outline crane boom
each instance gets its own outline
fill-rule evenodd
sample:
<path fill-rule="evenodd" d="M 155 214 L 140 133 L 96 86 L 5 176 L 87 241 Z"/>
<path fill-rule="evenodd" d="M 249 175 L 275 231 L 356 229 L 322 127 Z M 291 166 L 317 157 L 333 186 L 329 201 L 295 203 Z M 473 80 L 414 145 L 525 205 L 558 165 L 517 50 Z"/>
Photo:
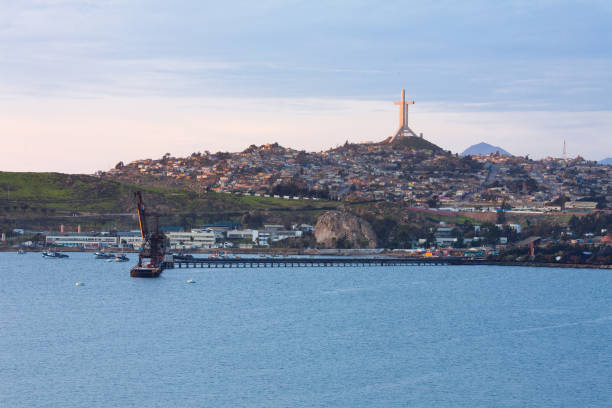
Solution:
<path fill-rule="evenodd" d="M 135 195 L 137 199 L 137 205 L 139 224 L 142 238 L 145 239 L 148 233 L 148 228 L 146 220 L 145 212 L 145 208 L 140 191 L 136 191 Z"/>

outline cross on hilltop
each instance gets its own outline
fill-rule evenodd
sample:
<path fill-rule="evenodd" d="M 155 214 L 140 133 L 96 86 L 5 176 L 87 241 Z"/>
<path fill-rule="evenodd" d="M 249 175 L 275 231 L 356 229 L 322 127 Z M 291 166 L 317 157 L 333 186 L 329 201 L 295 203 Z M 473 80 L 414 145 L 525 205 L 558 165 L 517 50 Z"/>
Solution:
<path fill-rule="evenodd" d="M 402 137 L 412 136 L 417 137 L 416 133 L 409 128 L 408 123 L 408 106 L 414 104 L 414 100 L 412 101 L 405 101 L 405 89 L 401 89 L 401 101 L 393 103 L 396 105 L 400 105 L 399 117 L 400 119 L 400 124 L 399 128 L 390 141 L 390 143 Z"/>

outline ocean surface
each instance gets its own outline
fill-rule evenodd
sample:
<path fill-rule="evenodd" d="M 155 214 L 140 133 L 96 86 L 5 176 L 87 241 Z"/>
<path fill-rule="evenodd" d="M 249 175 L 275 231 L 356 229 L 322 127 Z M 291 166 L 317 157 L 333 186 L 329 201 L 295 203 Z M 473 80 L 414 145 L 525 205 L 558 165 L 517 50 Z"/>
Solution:
<path fill-rule="evenodd" d="M 39 253 L 0 253 L 0 407 L 612 407 L 612 270 L 445 266 L 240 269 L 169 269 L 158 279 L 135 279 L 128 276 L 132 263 L 111 263 L 93 259 L 93 254 L 71 254 L 69 259 L 43 259 Z"/>

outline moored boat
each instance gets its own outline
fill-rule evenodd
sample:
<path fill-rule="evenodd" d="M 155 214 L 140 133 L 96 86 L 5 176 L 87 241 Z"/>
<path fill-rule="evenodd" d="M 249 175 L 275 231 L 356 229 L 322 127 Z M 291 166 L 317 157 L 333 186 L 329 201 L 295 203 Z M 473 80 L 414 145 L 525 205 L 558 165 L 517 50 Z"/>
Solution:
<path fill-rule="evenodd" d="M 106 253 L 103 251 L 101 252 L 96 252 L 95 255 L 95 259 L 112 259 L 116 256 L 112 253 Z"/>
<path fill-rule="evenodd" d="M 114 258 L 115 262 L 125 262 L 129 261 L 129 258 L 124 254 L 120 254 Z"/>
<path fill-rule="evenodd" d="M 67 258 L 70 257 L 66 254 L 54 251 L 46 251 L 42 253 L 43 258 L 54 259 L 63 258 Z"/>

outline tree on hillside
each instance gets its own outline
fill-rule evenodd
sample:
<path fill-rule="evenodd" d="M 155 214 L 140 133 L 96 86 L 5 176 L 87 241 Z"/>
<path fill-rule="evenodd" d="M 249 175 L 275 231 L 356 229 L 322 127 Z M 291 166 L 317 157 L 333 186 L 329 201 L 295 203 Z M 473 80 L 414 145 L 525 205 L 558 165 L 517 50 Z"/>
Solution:
<path fill-rule="evenodd" d="M 455 248 L 463 248 L 465 247 L 464 240 L 463 231 L 459 228 L 453 228 L 451 232 L 452 236 L 458 240 L 453 244 L 454 249 Z"/>
<path fill-rule="evenodd" d="M 505 199 L 501 206 L 500 210 L 497 211 L 497 222 L 495 223 L 504 225 L 507 221 L 505 211 L 511 207 L 506 203 Z"/>
<path fill-rule="evenodd" d="M 427 204 L 429 208 L 438 208 L 439 206 L 439 199 L 437 195 L 433 195 L 427 200 Z"/>
<path fill-rule="evenodd" d="M 560 206 L 562 210 L 563 208 L 564 210 L 565 203 L 570 200 L 569 197 L 568 197 L 564 195 L 560 195 L 558 198 L 550 202 L 550 205 L 556 206 Z"/>
<path fill-rule="evenodd" d="M 569 220 L 568 225 L 573 233 L 577 236 L 581 236 L 587 233 L 601 234 L 603 229 L 607 232 L 612 231 L 612 214 L 607 214 L 600 212 L 596 213 L 592 213 L 581 217 L 575 215 Z"/>
<path fill-rule="evenodd" d="M 266 220 L 264 215 L 259 212 L 255 211 L 256 212 L 248 212 L 244 214 L 241 218 L 241 224 L 246 227 L 252 229 L 256 229 L 262 227 Z"/>

